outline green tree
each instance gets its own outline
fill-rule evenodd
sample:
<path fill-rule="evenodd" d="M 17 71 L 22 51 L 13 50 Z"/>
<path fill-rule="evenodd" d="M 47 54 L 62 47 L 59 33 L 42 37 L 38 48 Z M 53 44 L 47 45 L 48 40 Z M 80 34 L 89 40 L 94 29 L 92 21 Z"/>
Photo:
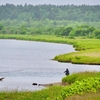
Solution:
<path fill-rule="evenodd" d="M 61 34 L 61 35 L 65 36 L 69 36 L 70 33 L 73 28 L 71 27 L 66 27 L 68 28 L 63 28 Z"/>
<path fill-rule="evenodd" d="M 2 30 L 4 28 L 3 24 L 0 24 L 0 30 Z"/>
<path fill-rule="evenodd" d="M 20 34 L 26 34 L 27 30 L 27 29 L 26 25 L 22 25 L 20 28 Z"/>
<path fill-rule="evenodd" d="M 92 33 L 96 36 L 94 37 L 98 37 L 100 34 L 100 30 L 96 30 Z"/>

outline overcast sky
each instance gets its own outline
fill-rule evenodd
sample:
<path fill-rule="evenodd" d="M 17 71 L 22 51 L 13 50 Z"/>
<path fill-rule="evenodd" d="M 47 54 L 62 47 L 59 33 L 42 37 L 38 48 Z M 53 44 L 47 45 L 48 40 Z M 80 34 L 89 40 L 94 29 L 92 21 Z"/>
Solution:
<path fill-rule="evenodd" d="M 69 4 L 80 5 L 84 4 L 89 5 L 100 5 L 100 0 L 0 0 L 0 5 L 3 5 L 1 4 L 5 5 L 6 3 L 18 5 L 16 4 L 23 4 L 24 6 L 25 3 L 35 5 L 43 4 L 47 4 L 60 5 L 65 5 Z"/>

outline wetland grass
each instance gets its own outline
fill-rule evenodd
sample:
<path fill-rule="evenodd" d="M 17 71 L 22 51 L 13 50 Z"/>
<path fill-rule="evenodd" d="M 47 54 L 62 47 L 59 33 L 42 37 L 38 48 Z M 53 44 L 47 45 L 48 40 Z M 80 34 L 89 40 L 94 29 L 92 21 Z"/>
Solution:
<path fill-rule="evenodd" d="M 24 91 L 20 92 L 16 91 L 4 92 L 0 92 L 0 100 L 47 100 L 47 98 L 51 98 L 54 99 L 58 96 L 60 96 L 60 92 L 62 88 L 61 86 L 53 86 L 49 87 L 45 89 L 32 92 L 33 91 L 29 92 L 31 91 Z"/>
<path fill-rule="evenodd" d="M 85 64 L 96 65 L 100 65 L 100 50 L 98 49 L 91 49 L 89 50 L 80 51 L 76 52 L 71 52 L 73 53 L 59 55 L 54 58 L 54 60 L 58 60 L 60 62 L 70 62 L 74 64 Z"/>
<path fill-rule="evenodd" d="M 100 40 L 94 39 L 84 39 L 86 40 L 82 39 L 78 40 L 79 39 L 75 40 L 74 46 L 76 50 L 79 50 L 77 52 L 73 52 L 66 54 L 59 55 L 54 58 L 54 60 L 58 60 L 60 62 L 70 62 L 74 64 L 85 64 L 96 65 L 100 65 Z"/>

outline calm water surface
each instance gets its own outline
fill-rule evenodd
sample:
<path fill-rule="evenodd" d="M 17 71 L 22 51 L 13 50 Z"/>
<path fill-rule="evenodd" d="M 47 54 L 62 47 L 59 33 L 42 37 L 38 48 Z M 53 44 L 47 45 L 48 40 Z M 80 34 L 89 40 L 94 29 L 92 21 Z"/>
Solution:
<path fill-rule="evenodd" d="M 74 49 L 71 45 L 63 44 L 52 43 L 40 42 L 29 41 L 11 40 L 5 40 L 1 39 L 0 42 L 0 77 L 4 77 L 6 78 L 2 81 L 0 81 L 0 90 L 16 90 L 20 91 L 29 90 L 38 90 L 44 88 L 40 86 L 33 86 L 32 83 L 35 82 L 41 84 L 43 84 L 57 82 L 61 81 L 62 77 L 66 76 L 64 74 L 65 69 L 68 68 L 70 72 L 70 73 L 82 71 L 100 71 L 100 66 L 94 65 L 75 65 L 68 63 L 60 63 L 56 61 L 50 60 L 53 58 L 57 55 L 65 53 L 73 52 L 74 50 Z"/>

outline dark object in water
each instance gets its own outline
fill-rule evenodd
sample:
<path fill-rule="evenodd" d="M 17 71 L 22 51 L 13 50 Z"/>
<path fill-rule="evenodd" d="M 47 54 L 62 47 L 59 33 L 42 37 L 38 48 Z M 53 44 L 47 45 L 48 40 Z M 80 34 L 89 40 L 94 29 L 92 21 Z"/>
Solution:
<path fill-rule="evenodd" d="M 52 84 L 42 84 L 32 83 L 32 85 L 44 86 L 52 86 Z"/>
<path fill-rule="evenodd" d="M 1 79 L 0 77 L 0 81 L 1 81 L 5 78 L 3 76 Z"/>
<path fill-rule="evenodd" d="M 37 83 L 33 83 L 32 85 L 39 85 Z"/>
<path fill-rule="evenodd" d="M 67 68 L 65 72 L 64 70 L 65 75 L 69 76 L 67 75 L 69 75 L 69 70 Z"/>

